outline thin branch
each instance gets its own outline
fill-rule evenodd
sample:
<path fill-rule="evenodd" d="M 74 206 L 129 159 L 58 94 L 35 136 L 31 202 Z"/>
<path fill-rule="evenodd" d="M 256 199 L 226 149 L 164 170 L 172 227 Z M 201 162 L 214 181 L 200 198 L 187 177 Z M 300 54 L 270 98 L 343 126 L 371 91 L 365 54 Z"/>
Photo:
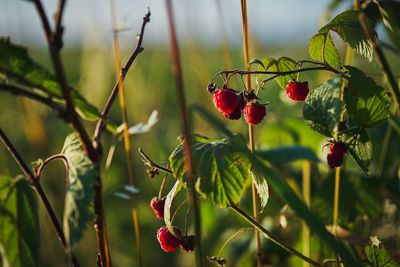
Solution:
<path fill-rule="evenodd" d="M 238 207 L 234 205 L 233 204 L 230 208 L 240 215 L 240 216 L 248 222 L 264 235 L 265 237 L 287 251 L 295 255 L 305 261 L 317 267 L 321 267 L 322 265 L 308 257 L 302 254 L 302 253 L 291 247 L 262 226 L 257 222 L 249 215 Z"/>
<path fill-rule="evenodd" d="M 63 162 L 66 168 L 67 171 L 69 166 L 67 158 L 62 154 L 57 154 L 52 156 L 51 156 L 43 161 L 43 162 L 35 171 L 35 175 L 36 179 L 40 180 L 41 176 L 42 173 L 45 167 L 51 162 L 57 159 L 61 159 Z"/>
<path fill-rule="evenodd" d="M 359 21 L 366 35 L 372 43 L 376 60 L 378 64 L 384 73 L 388 81 L 389 88 L 395 100 L 396 110 L 400 108 L 400 93 L 398 85 L 391 68 L 385 56 L 373 31 L 369 26 L 367 20 L 366 14 L 362 11 L 359 15 Z"/>
<path fill-rule="evenodd" d="M 58 221 L 54 211 L 44 191 L 43 190 L 39 181 L 25 162 L 19 153 L 3 131 L 0 126 L 0 138 L 7 149 L 13 157 L 24 173 L 29 182 L 31 183 L 38 195 L 43 204 L 46 211 L 55 230 L 57 238 L 61 244 L 64 249 L 65 254 L 70 258 L 71 262 L 74 267 L 80 267 L 79 263 L 73 253 L 69 250 L 64 233 L 60 224 Z"/>
<path fill-rule="evenodd" d="M 158 169 L 169 174 L 172 174 L 172 170 L 168 168 L 162 166 L 156 163 L 147 156 L 141 148 L 139 148 L 138 151 L 142 157 L 144 159 L 142 159 L 145 164 L 150 167 Z"/>
<path fill-rule="evenodd" d="M 138 37 L 136 46 L 134 50 L 122 69 L 119 77 L 115 84 L 109 97 L 101 113 L 101 116 L 97 123 L 93 139 L 94 141 L 95 147 L 100 147 L 100 142 L 101 136 L 104 131 L 106 126 L 105 121 L 118 93 L 118 86 L 119 82 L 124 80 L 132 64 L 136 58 L 144 49 L 142 46 L 145 28 L 148 22 L 150 22 L 150 18 L 151 14 L 149 9 L 147 13 L 143 18 L 140 34 L 136 37 Z"/>
<path fill-rule="evenodd" d="M 195 240 L 197 248 L 196 251 L 196 262 L 197 266 L 203 266 L 203 261 L 201 241 L 201 220 L 199 207 L 196 195 L 194 168 L 192 158 L 190 132 L 187 109 L 185 95 L 183 79 L 182 64 L 181 66 L 180 52 L 176 33 L 172 1 L 170 0 L 166 0 L 166 5 L 169 28 L 172 62 L 172 71 L 175 79 L 177 96 L 180 112 L 181 125 L 184 137 L 183 146 L 184 164 L 187 170 L 188 182 L 190 201 L 193 211 L 195 233 L 196 237 Z"/>
<path fill-rule="evenodd" d="M 59 3 L 58 8 L 56 12 L 54 17 L 55 23 L 54 41 L 58 46 L 60 49 L 62 46 L 62 37 L 64 29 L 62 25 L 62 18 L 64 13 L 66 0 L 60 0 Z"/>
<path fill-rule="evenodd" d="M 64 69 L 61 58 L 60 51 L 60 46 L 55 41 L 53 33 L 48 19 L 41 1 L 39 0 L 33 0 L 34 3 L 39 15 L 45 32 L 49 50 L 50 56 L 56 76 L 62 90 L 63 96 L 66 102 L 66 108 L 69 120 L 73 127 L 79 135 L 82 142 L 83 146 L 89 157 L 92 161 L 97 162 L 98 160 L 98 153 L 94 148 L 88 134 L 80 121 L 75 109 L 71 94 L 71 91 L 68 85 L 66 78 Z"/>
<path fill-rule="evenodd" d="M 52 97 L 48 97 L 42 96 L 14 85 L 0 82 L 0 91 L 4 91 L 12 94 L 17 95 L 23 96 L 39 102 L 47 106 L 52 109 L 56 110 L 59 113 L 60 117 L 65 118 L 65 111 L 66 111 L 63 105 L 59 103 L 56 102 Z"/>

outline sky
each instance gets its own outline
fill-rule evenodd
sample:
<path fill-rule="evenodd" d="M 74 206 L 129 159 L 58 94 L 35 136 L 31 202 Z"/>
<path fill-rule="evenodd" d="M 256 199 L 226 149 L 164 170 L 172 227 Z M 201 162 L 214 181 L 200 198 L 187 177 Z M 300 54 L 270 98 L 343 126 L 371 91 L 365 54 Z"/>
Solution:
<path fill-rule="evenodd" d="M 307 42 L 325 21 L 322 21 L 322 15 L 330 0 L 248 0 L 248 10 L 250 34 L 254 38 L 276 44 L 299 42 Z M 231 43 L 241 44 L 241 17 L 239 0 L 173 0 L 179 39 L 186 42 L 202 42 L 212 44 L 218 44 L 226 34 Z M 65 29 L 64 43 L 71 45 L 80 44 L 87 41 L 111 43 L 112 37 L 110 13 L 110 0 L 68 0 L 64 19 Z M 165 6 L 165 2 L 161 0 L 115 0 L 117 7 L 118 27 L 123 30 L 120 35 L 122 45 L 134 43 L 142 22 L 142 17 L 147 13 L 147 6 L 151 9 L 151 21 L 145 33 L 145 41 L 152 44 L 167 44 L 169 39 Z M 10 36 L 13 42 L 22 43 L 44 44 L 44 34 L 37 14 L 33 4 L 27 1 L 19 0 L 0 0 L 0 36 Z M 58 0 L 42 0 L 48 14 L 52 19 Z"/>

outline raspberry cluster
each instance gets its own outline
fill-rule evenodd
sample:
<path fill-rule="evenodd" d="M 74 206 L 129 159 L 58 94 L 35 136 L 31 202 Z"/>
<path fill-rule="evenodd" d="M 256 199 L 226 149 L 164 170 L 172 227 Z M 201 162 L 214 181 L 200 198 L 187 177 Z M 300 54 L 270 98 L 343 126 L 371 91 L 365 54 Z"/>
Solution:
<path fill-rule="evenodd" d="M 347 153 L 347 149 L 343 142 L 333 141 L 329 143 L 329 152 L 327 156 L 327 161 L 330 168 L 340 167 L 343 163 L 343 159 L 345 154 Z"/>
<path fill-rule="evenodd" d="M 309 92 L 308 83 L 307 81 L 302 82 L 291 80 L 293 81 L 289 81 L 286 88 L 286 93 L 290 99 L 297 101 L 305 101 L 306 98 Z"/>
<path fill-rule="evenodd" d="M 184 250 L 187 252 L 191 252 L 194 250 L 195 244 L 195 236 L 191 235 L 187 236 L 182 236 L 181 231 L 178 227 L 174 227 L 174 231 L 176 235 L 176 236 L 172 234 L 166 226 L 163 226 L 158 230 L 157 235 L 158 242 L 159 242 L 162 249 L 166 252 L 174 252 L 179 246 Z"/>
<path fill-rule="evenodd" d="M 180 228 L 174 226 L 174 231 L 175 235 L 169 231 L 169 230 L 166 226 L 162 226 L 157 232 L 157 238 L 160 245 L 162 249 L 166 252 L 172 252 L 176 250 L 179 246 L 187 252 L 193 251 L 195 246 L 195 236 L 191 235 L 182 235 L 182 232 Z M 155 197 L 150 201 L 150 206 L 158 219 L 163 219 L 164 217 L 165 197 L 161 198 Z"/>
<path fill-rule="evenodd" d="M 258 103 L 257 98 L 253 93 L 243 92 L 238 92 L 234 89 L 228 88 L 225 85 L 222 89 L 217 89 L 216 86 L 212 87 L 209 86 L 208 89 L 211 94 L 212 92 L 213 101 L 214 105 L 220 113 L 224 114 L 224 117 L 230 120 L 237 120 L 241 118 L 242 114 L 242 110 L 244 110 L 244 117 L 247 123 L 253 125 L 257 125 L 262 121 L 266 114 L 266 109 L 265 105 Z"/>

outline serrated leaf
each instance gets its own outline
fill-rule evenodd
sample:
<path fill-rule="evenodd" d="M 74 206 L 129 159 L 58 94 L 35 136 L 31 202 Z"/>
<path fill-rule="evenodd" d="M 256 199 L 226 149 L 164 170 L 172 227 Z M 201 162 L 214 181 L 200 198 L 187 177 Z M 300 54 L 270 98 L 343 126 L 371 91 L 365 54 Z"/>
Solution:
<path fill-rule="evenodd" d="M 172 233 L 176 235 L 175 233 L 175 229 L 172 224 L 171 210 L 172 202 L 177 193 L 179 192 L 182 186 L 181 182 L 178 180 L 177 180 L 171 190 L 167 195 L 165 200 L 164 209 L 164 219 L 166 226 L 169 230 Z"/>
<path fill-rule="evenodd" d="M 309 160 L 315 162 L 319 161 L 318 157 L 315 155 L 314 151 L 307 147 L 296 145 L 291 146 L 282 146 L 277 148 L 256 150 L 256 154 L 263 159 L 268 161 L 274 165 L 279 165 L 287 163 L 292 161 L 299 160 Z"/>
<path fill-rule="evenodd" d="M 370 171 L 370 166 L 372 161 L 373 155 L 372 144 L 368 135 L 366 131 L 362 128 L 356 128 L 345 131 L 342 135 L 342 140 L 346 145 L 350 153 L 353 157 L 361 169 L 368 175 Z"/>
<path fill-rule="evenodd" d="M 303 106 L 303 116 L 307 124 L 314 130 L 328 137 L 336 136 L 341 109 L 341 103 L 340 99 L 342 80 L 340 75 L 338 75 L 333 78 L 325 82 L 310 92 Z"/>
<path fill-rule="evenodd" d="M 325 63 L 331 66 L 336 68 L 341 67 L 340 57 L 332 40 L 330 32 L 329 31 L 325 33 L 319 33 L 313 36 L 309 44 L 309 54 L 312 59 Z"/>
<path fill-rule="evenodd" d="M 269 198 L 269 187 L 266 178 L 258 175 L 256 175 L 252 172 L 250 172 L 250 175 L 255 186 L 256 186 L 257 192 L 261 201 L 260 205 L 261 207 L 261 211 L 259 212 L 263 212 L 263 211 L 268 202 Z"/>
<path fill-rule="evenodd" d="M 376 244 L 368 244 L 365 248 L 365 253 L 369 262 L 371 267 L 398 267 L 399 265 L 394 261 L 392 259 L 389 253 L 376 237 L 372 237 L 377 241 Z"/>
<path fill-rule="evenodd" d="M 38 215 L 38 209 L 33 190 L 25 179 L 14 179 L 4 176 L 0 176 L 0 258 L 4 267 L 33 267 L 38 266 L 38 257 L 40 238 L 40 231 Z"/>
<path fill-rule="evenodd" d="M 249 62 L 249 65 L 254 65 L 254 64 L 258 65 L 264 69 L 265 69 L 265 65 L 263 63 L 260 59 L 255 58 L 253 59 Z"/>
<path fill-rule="evenodd" d="M 71 133 L 66 139 L 61 153 L 65 156 L 68 162 L 68 174 L 64 212 L 64 230 L 67 241 L 71 249 L 75 249 L 79 241 L 82 237 L 87 224 L 92 220 L 93 214 L 93 210 L 94 188 L 97 184 L 97 178 L 99 174 L 98 170 L 91 160 L 86 155 L 81 142 L 77 133 Z"/>
<path fill-rule="evenodd" d="M 390 99 L 384 88 L 377 85 L 373 79 L 367 76 L 361 71 L 354 67 L 346 66 L 349 72 L 350 77 L 348 79 L 348 87 L 345 91 L 345 101 L 348 113 L 355 118 L 360 125 L 366 127 L 372 127 L 388 119 L 390 112 Z"/>
<path fill-rule="evenodd" d="M 340 241 L 336 240 L 334 236 L 328 232 L 325 226 L 318 217 L 313 214 L 305 204 L 293 190 L 285 179 L 278 176 L 268 163 L 262 160 L 244 147 L 243 150 L 247 150 L 246 154 L 251 163 L 252 169 L 255 174 L 265 177 L 268 177 L 268 182 L 274 192 L 278 196 L 287 202 L 296 214 L 298 216 L 306 222 L 312 232 L 317 235 L 337 253 L 345 263 L 345 266 L 359 266 L 352 255 L 352 252 L 343 245 Z"/>
<path fill-rule="evenodd" d="M 226 207 L 238 202 L 244 190 L 245 183 L 248 177 L 249 167 L 249 162 L 242 154 L 239 149 L 240 145 L 244 145 L 244 141 L 240 137 L 212 141 L 204 137 L 194 136 L 192 139 L 192 155 L 195 168 L 195 173 L 198 178 L 196 184 L 197 189 L 199 193 L 209 199 L 214 203 L 221 207 Z M 169 158 L 170 165 L 174 176 L 185 184 L 186 182 L 186 169 L 184 165 L 183 148 L 181 143 L 173 152 Z M 236 143 L 241 141 L 241 144 Z"/>
<path fill-rule="evenodd" d="M 53 74 L 37 63 L 30 57 L 26 48 L 12 43 L 8 38 L 0 37 L 0 74 L 5 75 L 6 79 L 32 90 L 35 94 L 45 95 L 53 97 L 63 103 L 63 94 L 60 86 Z M 75 89 L 71 88 L 71 95 L 77 111 L 81 116 L 83 118 L 91 121 L 96 120 L 101 116 L 97 109 L 97 108 L 92 105 L 81 95 Z"/>
<path fill-rule="evenodd" d="M 264 70 L 271 71 L 281 72 L 285 72 L 289 71 L 296 70 L 296 61 L 288 57 L 282 57 L 278 59 L 270 58 L 263 59 L 261 63 L 265 66 Z M 287 85 L 288 81 L 292 80 L 296 78 L 296 74 L 287 74 L 289 75 L 278 76 L 275 80 L 282 89 L 285 89 Z M 264 77 L 266 75 L 258 75 L 258 78 Z"/>
<path fill-rule="evenodd" d="M 344 42 L 354 49 L 360 54 L 365 57 L 371 62 L 373 58 L 373 49 L 371 41 L 366 36 L 360 23 L 358 18 L 359 12 L 354 10 L 350 10 L 342 13 L 338 15 L 334 18 L 326 25 L 320 29 L 319 33 L 326 34 L 330 31 L 335 31 L 340 37 Z M 368 19 L 368 23 L 372 26 L 372 25 Z"/>

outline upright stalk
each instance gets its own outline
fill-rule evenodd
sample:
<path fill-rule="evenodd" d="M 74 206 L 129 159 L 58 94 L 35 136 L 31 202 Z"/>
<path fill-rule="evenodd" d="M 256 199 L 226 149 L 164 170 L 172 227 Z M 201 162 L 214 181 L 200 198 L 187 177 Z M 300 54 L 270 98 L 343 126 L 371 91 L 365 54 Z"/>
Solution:
<path fill-rule="evenodd" d="M 57 238 L 62 246 L 66 255 L 68 256 L 71 262 L 72 266 L 76 267 L 80 266 L 78 261 L 74 255 L 70 250 L 66 241 L 65 235 L 52 207 L 45 193 L 42 188 L 39 180 L 31 170 L 12 143 L 0 127 L 0 138 L 7 149 L 13 157 L 22 170 L 25 175 L 27 179 L 31 184 L 35 190 L 44 207 L 46 212 L 55 231 Z"/>
<path fill-rule="evenodd" d="M 187 171 L 189 191 L 190 192 L 189 197 L 194 215 L 196 250 L 196 262 L 197 266 L 203 266 L 203 260 L 201 242 L 201 223 L 200 212 L 197 197 L 196 199 L 195 179 L 194 168 L 192 159 L 191 144 L 191 137 L 189 125 L 183 81 L 183 76 L 180 55 L 175 26 L 172 2 L 171 0 L 166 0 L 167 13 L 168 17 L 171 47 L 172 61 L 172 68 L 176 84 L 177 95 L 179 104 L 181 120 L 181 124 L 183 132 L 184 140 L 183 147 L 184 145 L 184 161 Z"/>
<path fill-rule="evenodd" d="M 125 154 L 127 162 L 128 176 L 128 181 L 129 185 L 135 187 L 134 175 L 132 166 L 133 164 L 131 154 L 131 146 L 130 139 L 128 131 L 128 115 L 126 105 L 126 101 L 124 88 L 123 81 L 120 74 L 122 70 L 122 65 L 120 55 L 120 51 L 118 33 L 117 25 L 116 20 L 116 11 L 115 4 L 114 0 L 110 0 L 111 8 L 111 14 L 113 34 L 114 62 L 115 60 L 116 77 L 118 81 L 118 92 L 120 109 L 122 114 L 123 126 L 123 137 Z M 138 261 L 138 266 L 143 266 L 143 262 L 141 249 L 140 234 L 140 230 L 139 215 L 138 211 L 136 198 L 135 194 L 131 194 L 131 208 L 132 218 L 134 226 L 134 230 L 136 239 L 136 246 Z"/>
<path fill-rule="evenodd" d="M 250 60 L 250 54 L 249 43 L 248 30 L 247 7 L 247 0 L 241 0 L 242 25 L 243 36 L 244 58 L 244 65 L 246 70 L 250 70 L 249 62 Z M 252 196 L 253 216 L 257 223 L 259 221 L 259 202 L 257 194 L 257 190 L 255 185 L 253 182 L 252 187 Z M 262 266 L 263 259 L 261 243 L 261 239 L 259 231 L 255 231 L 256 242 L 257 256 L 257 266 L 260 267 Z M 254 134 L 254 127 L 250 124 L 248 125 L 249 141 L 249 147 L 252 153 L 255 151 Z M 245 80 L 246 84 L 246 89 L 251 91 L 251 76 L 247 75 Z"/>
<path fill-rule="evenodd" d="M 305 202 L 308 207 L 310 207 L 311 198 L 310 195 L 311 165 L 310 161 L 305 161 L 303 162 L 302 171 L 302 185 L 303 197 Z M 310 231 L 305 222 L 302 222 L 302 238 L 303 254 L 308 257 L 310 257 Z M 303 267 L 310 267 L 309 263 L 304 261 L 303 263 Z"/>

